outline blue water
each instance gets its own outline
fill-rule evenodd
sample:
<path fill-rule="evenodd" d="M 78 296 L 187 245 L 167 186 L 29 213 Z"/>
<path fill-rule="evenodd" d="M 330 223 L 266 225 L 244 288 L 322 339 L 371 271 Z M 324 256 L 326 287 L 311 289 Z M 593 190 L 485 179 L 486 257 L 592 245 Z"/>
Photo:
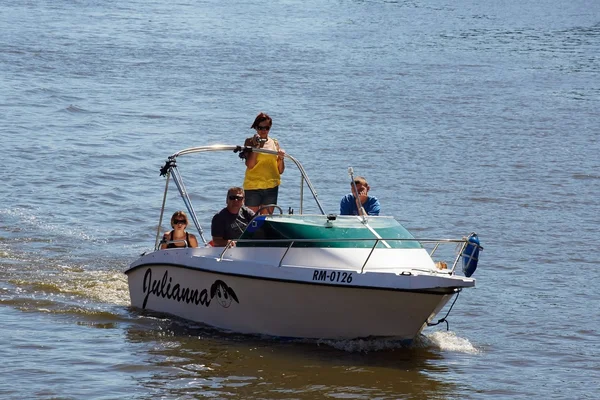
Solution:
<path fill-rule="evenodd" d="M 0 398 L 348 398 L 352 399 L 465 398 L 595 398 L 600 382 L 600 325 L 595 311 L 600 300 L 594 277 L 600 259 L 595 251 L 600 220 L 600 3 L 593 1 L 349 1 L 201 2 L 60 0 L 29 2 L 7 0 L 0 4 L 0 153 L 2 160 L 0 203 L 0 342 L 4 361 L 0 369 Z M 394 216 L 418 237 L 458 237 L 477 231 L 484 246 L 475 289 L 462 291 L 446 325 L 429 328 L 411 349 L 386 341 L 331 342 L 288 342 L 228 335 L 183 322 L 144 315 L 130 308 L 124 270 L 140 253 L 153 247 L 164 186 L 158 172 L 168 155 L 187 147 L 219 143 L 241 145 L 257 112 L 267 111 L 275 121 L 270 135 L 303 164 L 327 212 L 337 212 L 340 198 L 348 192 L 348 166 L 367 178 L 385 214 Z M 181 167 L 203 228 L 207 231 L 212 214 L 223 207 L 226 188 L 241 183 L 244 167 L 238 157 L 210 157 Z M 300 181 L 289 165 L 281 186 L 280 204 L 287 209 Z"/>

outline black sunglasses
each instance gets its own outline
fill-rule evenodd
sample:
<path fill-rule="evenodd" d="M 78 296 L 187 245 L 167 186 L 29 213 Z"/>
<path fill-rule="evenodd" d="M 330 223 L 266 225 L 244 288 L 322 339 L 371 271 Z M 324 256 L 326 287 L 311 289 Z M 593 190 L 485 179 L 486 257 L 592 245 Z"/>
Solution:
<path fill-rule="evenodd" d="M 244 198 L 244 196 L 236 195 L 230 195 L 228 196 L 229 200 L 243 200 Z"/>
<path fill-rule="evenodd" d="M 187 224 L 185 220 L 174 220 L 173 223 L 174 225 L 179 224 Z"/>
<path fill-rule="evenodd" d="M 269 131 L 271 127 L 269 126 L 257 126 L 257 128 L 256 129 L 260 131 L 263 130 Z"/>

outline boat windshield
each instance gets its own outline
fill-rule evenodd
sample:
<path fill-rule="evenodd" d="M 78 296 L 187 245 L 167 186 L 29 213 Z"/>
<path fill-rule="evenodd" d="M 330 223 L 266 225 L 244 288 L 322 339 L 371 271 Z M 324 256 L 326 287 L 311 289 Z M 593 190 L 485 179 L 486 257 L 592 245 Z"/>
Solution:
<path fill-rule="evenodd" d="M 271 215 L 267 216 L 258 216 L 250 223 L 238 242 L 239 247 L 252 247 L 275 246 L 288 247 L 293 240 L 293 247 L 327 247 L 350 248 L 372 248 L 377 241 L 377 247 L 400 248 L 422 248 L 421 244 L 397 221 L 391 217 L 369 217 L 365 223 L 362 218 L 352 216 L 297 215 Z"/>

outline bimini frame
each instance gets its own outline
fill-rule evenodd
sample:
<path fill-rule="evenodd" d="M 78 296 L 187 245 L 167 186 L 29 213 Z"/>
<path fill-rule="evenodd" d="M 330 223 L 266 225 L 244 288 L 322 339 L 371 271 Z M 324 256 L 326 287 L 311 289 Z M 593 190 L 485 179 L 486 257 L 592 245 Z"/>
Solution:
<path fill-rule="evenodd" d="M 194 147 L 181 150 L 168 157 L 168 159 L 165 164 L 161 169 L 161 176 L 166 176 L 166 183 L 165 188 L 155 243 L 155 250 L 159 247 L 160 236 L 170 178 L 172 176 L 175 184 L 183 200 L 190 217 L 195 225 L 204 244 L 209 244 L 204 235 L 204 232 L 199 222 L 180 173 L 177 167 L 176 161 L 177 157 L 191 154 L 207 152 L 230 151 L 234 153 L 249 152 L 278 155 L 278 151 L 232 145 L 211 145 L 207 146 Z M 303 214 L 303 204 L 304 184 L 305 182 L 312 195 L 321 213 L 325 216 L 325 212 L 318 198 L 317 193 L 309 179 L 301 163 L 289 154 L 285 154 L 285 158 L 291 160 L 297 167 L 301 175 L 300 188 L 300 208 L 299 213 Z"/>

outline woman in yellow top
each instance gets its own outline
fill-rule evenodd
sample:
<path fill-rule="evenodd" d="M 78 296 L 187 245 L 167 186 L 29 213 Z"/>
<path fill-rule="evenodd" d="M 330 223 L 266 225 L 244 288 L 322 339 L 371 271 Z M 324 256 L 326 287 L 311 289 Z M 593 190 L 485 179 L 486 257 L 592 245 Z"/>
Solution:
<path fill-rule="evenodd" d="M 246 155 L 245 164 L 247 168 L 243 185 L 245 192 L 245 205 L 255 212 L 262 206 L 270 204 L 277 204 L 278 190 L 281 180 L 281 175 L 285 169 L 284 159 L 285 151 L 281 149 L 277 140 L 269 137 L 269 132 L 272 125 L 272 121 L 271 117 L 264 113 L 259 113 L 252 124 L 251 128 L 256 130 L 257 134 L 250 138 L 247 138 L 244 145 L 248 146 L 277 151 L 279 155 L 265 154 L 251 152 Z M 272 213 L 272 208 L 261 210 L 261 214 Z"/>

